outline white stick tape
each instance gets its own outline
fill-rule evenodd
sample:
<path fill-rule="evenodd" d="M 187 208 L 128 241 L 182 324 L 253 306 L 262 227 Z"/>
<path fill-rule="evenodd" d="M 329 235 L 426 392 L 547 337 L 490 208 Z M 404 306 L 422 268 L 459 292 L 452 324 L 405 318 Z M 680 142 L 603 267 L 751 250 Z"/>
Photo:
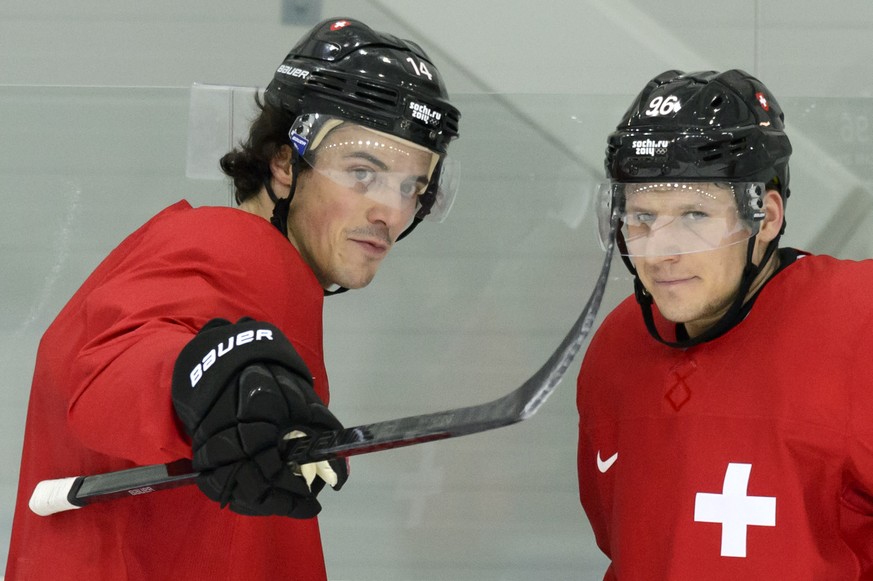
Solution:
<path fill-rule="evenodd" d="M 41 481 L 35 488 L 29 502 L 29 508 L 36 514 L 42 516 L 47 516 L 59 512 L 81 508 L 72 504 L 68 501 L 67 497 L 77 477 L 70 477 L 60 479 Z"/>

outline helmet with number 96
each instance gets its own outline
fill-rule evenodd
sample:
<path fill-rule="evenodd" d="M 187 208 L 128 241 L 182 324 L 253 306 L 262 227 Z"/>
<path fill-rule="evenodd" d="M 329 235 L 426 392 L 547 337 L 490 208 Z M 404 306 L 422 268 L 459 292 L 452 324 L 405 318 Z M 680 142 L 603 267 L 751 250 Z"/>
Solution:
<path fill-rule="evenodd" d="M 788 196 L 788 161 L 792 148 L 784 130 L 784 116 L 781 108 L 769 90 L 756 78 L 741 70 L 711 71 L 686 73 L 670 70 L 652 79 L 638 95 L 608 140 L 605 163 L 607 175 L 611 180 L 622 182 L 646 182 L 670 180 L 711 182 L 718 181 L 761 182 L 779 191 L 785 200 Z"/>

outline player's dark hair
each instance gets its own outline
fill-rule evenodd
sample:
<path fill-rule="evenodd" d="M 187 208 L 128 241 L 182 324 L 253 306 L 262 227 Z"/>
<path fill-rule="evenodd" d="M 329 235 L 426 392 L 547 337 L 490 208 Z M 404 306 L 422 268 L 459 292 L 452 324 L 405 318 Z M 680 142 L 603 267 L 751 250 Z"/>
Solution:
<path fill-rule="evenodd" d="M 282 145 L 290 145 L 288 132 L 296 117 L 292 112 L 280 109 L 261 102 L 256 92 L 255 99 L 257 108 L 260 112 L 250 127 L 248 138 L 221 158 L 220 165 L 223 172 L 233 180 L 235 202 L 239 204 L 256 196 L 272 176 L 270 164 Z"/>

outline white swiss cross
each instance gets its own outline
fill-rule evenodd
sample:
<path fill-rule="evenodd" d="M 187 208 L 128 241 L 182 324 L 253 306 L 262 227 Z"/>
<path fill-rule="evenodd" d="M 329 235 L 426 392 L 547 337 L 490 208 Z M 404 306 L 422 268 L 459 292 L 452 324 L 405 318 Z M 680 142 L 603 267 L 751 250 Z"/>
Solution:
<path fill-rule="evenodd" d="M 752 464 L 729 463 L 725 475 L 722 494 L 704 493 L 696 493 L 694 520 L 698 522 L 722 523 L 721 556 L 730 557 L 746 557 L 747 526 L 775 526 L 776 512 L 776 497 L 747 496 L 747 490 Z"/>

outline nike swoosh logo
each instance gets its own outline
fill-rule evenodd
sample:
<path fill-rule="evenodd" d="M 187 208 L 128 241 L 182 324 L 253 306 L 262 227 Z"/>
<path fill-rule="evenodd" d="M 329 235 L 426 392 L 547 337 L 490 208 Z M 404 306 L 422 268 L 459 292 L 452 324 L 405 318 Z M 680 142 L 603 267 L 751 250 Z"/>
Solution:
<path fill-rule="evenodd" d="M 596 456 L 598 470 L 602 473 L 606 473 L 613 465 L 616 461 L 618 457 L 618 451 L 604 461 L 601 457 L 599 449 Z"/>

